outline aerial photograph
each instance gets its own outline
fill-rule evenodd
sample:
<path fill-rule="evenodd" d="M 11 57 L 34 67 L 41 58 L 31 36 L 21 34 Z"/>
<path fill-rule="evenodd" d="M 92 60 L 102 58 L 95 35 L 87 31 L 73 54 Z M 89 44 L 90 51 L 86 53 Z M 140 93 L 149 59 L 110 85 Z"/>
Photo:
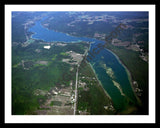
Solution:
<path fill-rule="evenodd" d="M 12 115 L 149 115 L 149 103 L 148 99 L 149 94 L 148 90 L 149 86 L 148 74 L 149 56 L 149 12 L 145 11 L 12 11 L 11 16 L 11 52 L 12 56 L 11 73 L 11 109 Z"/>

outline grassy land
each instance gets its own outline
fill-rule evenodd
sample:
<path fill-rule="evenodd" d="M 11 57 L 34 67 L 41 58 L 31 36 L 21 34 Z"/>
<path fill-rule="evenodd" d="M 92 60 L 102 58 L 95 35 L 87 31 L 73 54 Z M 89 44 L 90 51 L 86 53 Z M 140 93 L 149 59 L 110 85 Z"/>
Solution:
<path fill-rule="evenodd" d="M 128 50 L 122 47 L 117 47 L 112 45 L 108 43 L 107 42 L 106 48 L 107 48 L 114 52 L 119 58 L 126 67 L 127 67 L 131 74 L 132 78 L 132 80 L 137 81 L 138 85 L 139 88 L 143 90 L 142 94 L 139 98 L 141 99 L 142 105 L 139 109 L 138 113 L 141 114 L 148 114 L 148 63 L 144 61 L 139 57 L 139 53 L 137 52 L 133 52 L 135 51 Z"/>
<path fill-rule="evenodd" d="M 15 115 L 34 114 L 33 111 L 37 110 L 41 104 L 43 104 L 47 98 L 47 95 L 41 96 L 43 95 L 36 96 L 34 95 L 34 91 L 38 89 L 43 90 L 50 91 L 50 89 L 56 86 L 56 87 L 61 88 L 61 85 L 64 85 L 64 87 L 68 87 L 70 83 L 71 79 L 73 82 L 75 79 L 75 75 L 76 70 L 74 69 L 70 72 L 71 65 L 61 61 L 64 58 L 69 58 L 71 57 L 66 54 L 67 51 L 75 51 L 78 53 L 83 53 L 84 49 L 85 43 L 76 43 L 78 44 L 69 43 L 65 46 L 53 46 L 48 50 L 44 49 L 42 44 L 38 43 L 41 41 L 37 41 L 35 42 L 30 44 L 26 47 L 22 47 L 21 44 L 12 47 L 12 114 Z M 46 64 L 41 63 L 39 62 L 46 62 Z M 55 105 L 58 102 L 54 102 Z M 74 66 L 71 67 L 74 68 Z M 38 48 L 38 53 L 37 51 Z"/>

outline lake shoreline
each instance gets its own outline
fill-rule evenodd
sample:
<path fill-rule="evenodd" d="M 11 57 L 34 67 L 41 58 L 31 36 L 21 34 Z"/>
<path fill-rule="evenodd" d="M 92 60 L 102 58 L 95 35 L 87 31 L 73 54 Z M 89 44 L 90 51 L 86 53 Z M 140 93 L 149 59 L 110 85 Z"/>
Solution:
<path fill-rule="evenodd" d="M 71 36 L 67 33 L 55 32 L 57 31 L 51 30 L 49 34 L 46 36 L 51 35 L 55 35 L 51 37 L 53 38 L 51 39 L 49 39 L 47 38 L 47 41 L 46 38 L 47 37 L 43 38 L 42 37 L 39 39 L 44 40 L 46 40 L 46 43 L 47 42 L 54 41 L 52 40 L 56 41 L 65 42 L 65 43 L 70 42 L 76 41 L 76 42 L 80 40 L 82 41 L 89 42 L 90 42 L 89 49 L 90 52 L 92 48 L 92 45 L 94 49 L 94 45 L 96 46 L 98 44 L 103 43 L 101 44 L 105 43 L 105 41 L 94 38 L 83 37 L 79 37 Z M 89 63 L 92 69 L 95 74 L 97 79 L 99 82 L 99 83 L 104 91 L 105 91 L 108 98 L 112 100 L 106 89 L 104 89 L 103 85 L 100 80 L 99 80 L 97 75 L 93 67 L 90 63 L 89 61 Z M 35 30 L 36 31 L 32 31 L 35 29 L 41 29 L 43 30 L 41 34 L 45 34 L 49 31 L 47 28 L 47 31 L 45 30 L 46 28 L 43 28 L 45 27 L 39 24 L 35 24 L 37 25 L 39 25 L 31 31 L 34 32 L 38 32 Z M 124 66 L 116 55 L 113 54 L 113 52 L 111 52 L 115 58 L 116 59 L 121 63 L 118 64 L 122 65 L 123 68 Z M 126 78 L 129 79 L 129 77 L 127 70 L 125 70 L 126 68 L 124 69 L 124 73 L 125 71 L 127 74 Z M 31 38 L 35 38 L 36 37 L 32 35 Z M 110 50 L 106 49 L 104 50 L 108 51 Z M 129 82 L 130 84 L 130 81 Z M 132 90 L 133 92 L 133 89 Z"/>
<path fill-rule="evenodd" d="M 96 78 L 98 81 L 101 87 L 105 93 L 107 97 L 111 100 L 112 100 L 112 99 L 108 93 L 107 90 L 106 91 L 103 87 L 103 85 L 100 80 L 99 80 L 94 68 L 93 67 L 90 63 L 88 63 L 93 71 L 96 77 Z"/>
<path fill-rule="evenodd" d="M 119 55 L 117 55 L 112 51 L 110 49 L 104 48 L 114 55 L 120 64 L 124 67 L 128 77 L 132 90 L 136 98 L 139 105 L 141 105 L 141 102 L 139 98 L 136 93 L 135 93 L 133 84 L 134 80 L 133 80 L 131 72 L 129 70 L 126 65 L 122 62 L 118 56 Z"/>

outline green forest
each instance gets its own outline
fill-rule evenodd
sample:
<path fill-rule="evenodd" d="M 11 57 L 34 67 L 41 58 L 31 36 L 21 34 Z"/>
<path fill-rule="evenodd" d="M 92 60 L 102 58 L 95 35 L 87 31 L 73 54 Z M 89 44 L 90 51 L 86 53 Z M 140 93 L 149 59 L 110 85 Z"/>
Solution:
<path fill-rule="evenodd" d="M 64 53 L 71 50 L 79 53 L 83 53 L 84 51 L 84 46 L 88 45 L 84 43 L 69 43 L 68 42 L 66 46 L 53 46 L 49 49 L 50 50 L 42 48 L 44 44 L 40 44 L 41 41 L 36 40 L 35 42 L 31 44 L 26 47 L 22 47 L 21 44 L 12 47 L 12 114 L 34 114 L 33 111 L 37 109 L 38 109 L 39 105 L 45 103 L 43 102 L 47 99 L 47 95 L 41 96 L 43 95 L 35 96 L 34 93 L 35 89 L 48 90 L 48 91 L 52 88 L 56 86 L 60 88 L 61 86 L 59 85 L 65 85 L 66 87 L 69 86 L 70 81 L 75 79 L 75 73 L 76 69 L 70 71 L 70 64 L 68 64 L 64 62 L 62 62 L 62 59 L 71 57 Z"/>

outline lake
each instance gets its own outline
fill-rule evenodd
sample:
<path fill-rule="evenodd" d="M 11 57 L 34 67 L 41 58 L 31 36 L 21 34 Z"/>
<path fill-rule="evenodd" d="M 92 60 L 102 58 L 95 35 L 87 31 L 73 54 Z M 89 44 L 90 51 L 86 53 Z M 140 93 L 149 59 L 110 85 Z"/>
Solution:
<path fill-rule="evenodd" d="M 124 67 L 118 60 L 110 51 L 106 49 L 102 49 L 90 62 L 97 76 L 103 87 L 112 99 L 115 109 L 120 111 L 127 108 L 130 105 L 135 105 L 137 104 L 137 100 L 135 96 L 131 87 L 130 81 L 129 81 L 127 73 Z M 81 37 L 77 37 L 71 36 L 67 34 L 59 32 L 53 31 L 55 30 L 50 30 L 46 28 L 41 25 L 41 22 L 47 18 L 43 18 L 42 20 L 38 21 L 36 21 L 35 25 L 31 27 L 28 31 L 33 32 L 32 38 L 37 39 L 43 40 L 47 42 L 54 42 L 58 41 L 65 42 L 77 42 L 84 41 L 95 42 L 91 44 L 90 50 L 91 50 L 96 47 L 98 46 L 96 45 L 100 43 L 104 44 L 105 42 L 93 38 Z"/>

